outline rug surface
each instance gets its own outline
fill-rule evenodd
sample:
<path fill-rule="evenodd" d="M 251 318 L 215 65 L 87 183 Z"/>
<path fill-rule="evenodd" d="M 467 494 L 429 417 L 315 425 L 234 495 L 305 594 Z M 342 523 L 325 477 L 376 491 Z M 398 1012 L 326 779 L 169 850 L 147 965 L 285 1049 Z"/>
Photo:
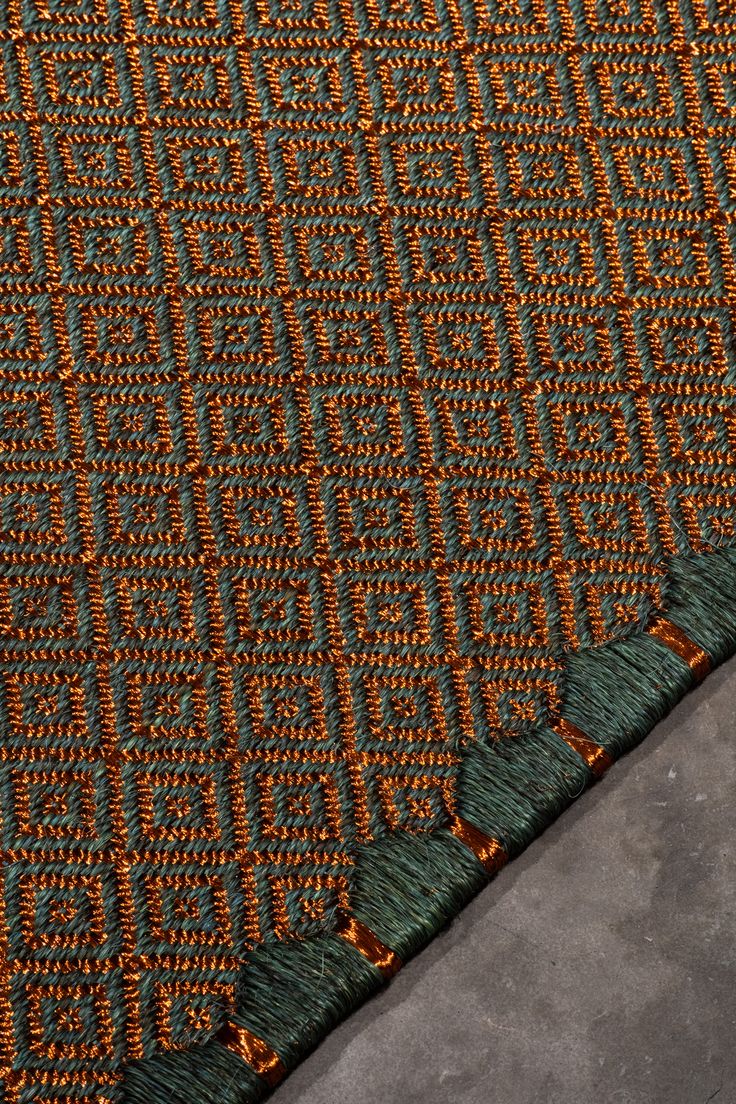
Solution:
<path fill-rule="evenodd" d="M 247 1104 L 267 1092 L 332 1025 L 375 990 L 511 857 L 736 645 L 736 265 L 736 6 L 729 0 L 53 0 L 6 0 L 0 6 L 0 801 L 3 881 L 0 932 L 0 1079 L 7 1104 Z"/>

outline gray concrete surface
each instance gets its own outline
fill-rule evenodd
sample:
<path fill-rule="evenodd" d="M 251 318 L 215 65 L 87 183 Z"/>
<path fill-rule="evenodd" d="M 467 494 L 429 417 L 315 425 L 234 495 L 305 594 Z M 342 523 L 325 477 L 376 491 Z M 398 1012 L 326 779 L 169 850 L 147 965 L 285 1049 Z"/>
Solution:
<path fill-rule="evenodd" d="M 619 763 L 519 859 L 510 865 L 421 956 L 408 965 L 389 988 L 341 1026 L 273 1096 L 274 1104 L 704 1104 L 736 1103 L 736 805 L 734 789 L 736 750 L 736 661 L 730 662 L 690 695 L 641 747 Z"/>

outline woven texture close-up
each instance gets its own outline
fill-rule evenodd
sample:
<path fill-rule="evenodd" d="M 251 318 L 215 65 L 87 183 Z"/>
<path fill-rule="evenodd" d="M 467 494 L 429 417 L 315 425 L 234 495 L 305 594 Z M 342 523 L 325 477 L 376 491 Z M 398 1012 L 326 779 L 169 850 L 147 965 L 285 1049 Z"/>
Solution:
<path fill-rule="evenodd" d="M 253 1104 L 437 933 L 491 878 L 736 647 L 736 5 L 725 0 L 0 0 L 0 1080 L 3 1104 Z"/>

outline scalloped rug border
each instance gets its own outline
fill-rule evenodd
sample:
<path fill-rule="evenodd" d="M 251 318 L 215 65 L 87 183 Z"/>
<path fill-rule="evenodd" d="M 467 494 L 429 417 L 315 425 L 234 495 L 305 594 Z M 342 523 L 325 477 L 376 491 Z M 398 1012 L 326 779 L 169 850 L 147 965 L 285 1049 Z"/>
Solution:
<path fill-rule="evenodd" d="M 736 549 L 716 550 L 669 563 L 668 613 L 628 639 L 572 655 L 567 666 L 562 717 L 553 726 L 493 744 L 474 743 L 464 750 L 458 781 L 455 818 L 449 826 L 423 835 L 391 834 L 361 848 L 356 861 L 352 917 L 340 930 L 302 941 L 256 947 L 244 963 L 238 1009 L 216 1037 L 187 1051 L 158 1055 L 127 1067 L 120 1087 L 122 1104 L 251 1104 L 267 1095 L 333 1028 L 373 994 L 459 912 L 505 862 L 519 853 L 616 759 L 641 741 L 687 692 L 713 668 L 736 652 Z"/>

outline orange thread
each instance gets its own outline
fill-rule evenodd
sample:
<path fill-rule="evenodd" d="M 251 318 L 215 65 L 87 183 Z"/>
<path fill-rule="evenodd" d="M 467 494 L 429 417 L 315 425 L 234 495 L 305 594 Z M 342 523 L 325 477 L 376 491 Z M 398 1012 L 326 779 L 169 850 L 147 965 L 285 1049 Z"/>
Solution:
<path fill-rule="evenodd" d="M 478 828 L 460 816 L 454 815 L 449 827 L 453 835 L 461 842 L 472 851 L 490 875 L 495 874 L 508 860 L 508 854 L 500 842 L 484 833 Z"/>
<path fill-rule="evenodd" d="M 594 741 L 570 721 L 564 718 L 559 718 L 552 726 L 553 731 L 570 747 L 582 757 L 589 768 L 597 777 L 602 776 L 614 762 L 612 756 L 600 745 Z"/>
<path fill-rule="evenodd" d="M 712 660 L 706 651 L 689 638 L 681 628 L 666 618 L 660 616 L 649 627 L 647 631 L 681 658 L 688 665 L 697 683 L 701 681 L 710 673 L 712 667 Z"/>
<path fill-rule="evenodd" d="M 387 981 L 394 976 L 402 966 L 401 960 L 397 954 L 380 941 L 378 937 L 364 924 L 354 917 L 350 917 L 338 931 L 338 935 L 357 950 L 381 972 Z"/>
<path fill-rule="evenodd" d="M 286 1069 L 276 1051 L 263 1040 L 241 1025 L 230 1021 L 221 1028 L 216 1037 L 218 1042 L 248 1065 L 273 1089 L 285 1076 Z"/>

